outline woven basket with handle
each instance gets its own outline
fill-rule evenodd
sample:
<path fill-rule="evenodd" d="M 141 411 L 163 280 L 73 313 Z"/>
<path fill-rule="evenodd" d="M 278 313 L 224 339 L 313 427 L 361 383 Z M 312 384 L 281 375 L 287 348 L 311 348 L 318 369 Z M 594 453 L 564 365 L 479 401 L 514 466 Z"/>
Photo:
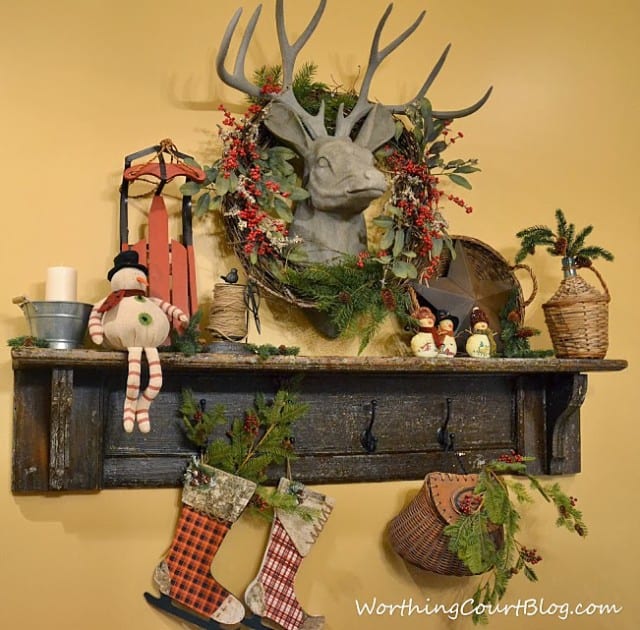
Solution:
<path fill-rule="evenodd" d="M 389 525 L 388 536 L 392 548 L 406 561 L 421 568 L 438 574 L 456 576 L 468 576 L 473 575 L 466 566 L 449 547 L 449 537 L 443 533 L 446 526 L 454 523 L 460 518 L 459 501 L 465 494 L 472 493 L 478 478 L 474 473 L 469 475 L 435 472 L 427 475 L 421 489 L 413 500 Z M 494 542 L 499 546 L 502 542 L 502 528 L 494 530 Z"/>
<path fill-rule="evenodd" d="M 599 272 L 593 267 L 586 267 L 594 273 L 603 287 L 604 293 L 589 285 L 579 274 L 564 278 L 558 290 L 543 306 L 546 321 L 556 356 L 560 358 L 589 358 L 600 359 L 605 357 L 608 347 L 608 305 L 610 301 L 610 294 L 607 286 Z"/>

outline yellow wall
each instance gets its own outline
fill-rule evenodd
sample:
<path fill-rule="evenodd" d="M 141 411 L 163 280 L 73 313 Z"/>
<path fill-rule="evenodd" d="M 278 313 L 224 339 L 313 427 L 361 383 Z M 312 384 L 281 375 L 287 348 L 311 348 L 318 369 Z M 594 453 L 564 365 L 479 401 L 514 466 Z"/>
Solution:
<path fill-rule="evenodd" d="M 475 236 L 511 258 L 518 229 L 536 222 L 552 222 L 555 207 L 562 207 L 579 225 L 596 224 L 594 242 L 614 250 L 617 260 L 600 265 L 612 292 L 610 358 L 628 358 L 633 365 L 623 373 L 589 375 L 589 394 L 583 409 L 583 473 L 562 480 L 568 492 L 579 497 L 592 533 L 585 541 L 553 529 L 551 511 L 533 510 L 529 535 L 545 559 L 539 567 L 539 584 L 514 579 L 507 601 L 544 598 L 547 603 L 611 603 L 624 607 L 617 617 L 572 617 L 564 623 L 546 615 L 492 619 L 493 628 L 604 628 L 633 628 L 640 618 L 637 591 L 637 415 L 638 301 L 638 202 L 636 198 L 639 84 L 638 80 L 640 4 L 636 0 L 432 1 L 405 0 L 396 4 L 385 39 L 400 31 L 426 4 L 429 14 L 419 33 L 383 64 L 371 94 L 385 103 L 410 99 L 447 41 L 455 43 L 450 58 L 431 95 L 436 108 L 461 107 L 473 101 L 492 83 L 496 90 L 486 108 L 458 125 L 467 135 L 459 155 L 480 157 L 482 169 L 468 198 L 477 210 L 472 216 L 450 209 L 452 232 Z M 23 315 L 9 300 L 20 293 L 42 300 L 45 267 L 63 263 L 80 269 L 79 300 L 94 302 L 107 290 L 105 275 L 117 247 L 117 188 L 124 155 L 170 136 L 182 150 L 207 160 L 215 146 L 216 106 L 221 100 L 238 109 L 243 97 L 218 82 L 212 64 L 225 24 L 237 5 L 236 0 L 165 2 L 145 0 L 25 0 L 3 4 L 0 13 L 3 194 L 0 339 L 26 333 Z M 113 630 L 176 628 L 180 625 L 146 606 L 141 593 L 152 588 L 151 572 L 171 538 L 178 505 L 178 490 L 124 490 L 72 496 L 13 496 L 10 491 L 12 372 L 7 348 L 0 359 L 0 501 L 1 527 L 0 616 L 2 628 Z M 449 604 L 467 597 L 474 580 L 441 579 L 408 569 L 383 544 L 384 527 L 419 485 L 418 481 L 324 487 L 338 502 L 334 513 L 300 575 L 298 593 L 309 612 L 326 612 L 328 630 L 471 627 L 438 617 L 401 619 L 356 617 L 354 598 L 399 603 L 403 598 Z M 366 58 L 372 31 L 386 2 L 330 2 L 324 19 L 303 57 L 317 61 L 323 79 L 349 86 Z M 266 534 L 264 525 L 242 522 L 230 532 L 214 572 L 238 594 L 254 575 Z M 292 310 L 293 325 L 275 321 L 267 306 L 262 312 L 266 331 L 258 341 L 301 345 L 303 353 L 353 353 L 357 345 L 321 342 Z M 196 242 L 202 298 L 234 259 L 220 255 L 219 242 L 201 225 Z M 540 255 L 534 259 L 541 295 L 529 312 L 531 324 L 543 326 L 540 306 L 560 282 L 557 260 Z M 277 62 L 271 0 L 267 1 L 249 63 Z M 298 32 L 313 9 L 311 1 L 288 2 L 289 28 Z M 134 221 L 143 218 L 144 203 L 137 205 Z"/>

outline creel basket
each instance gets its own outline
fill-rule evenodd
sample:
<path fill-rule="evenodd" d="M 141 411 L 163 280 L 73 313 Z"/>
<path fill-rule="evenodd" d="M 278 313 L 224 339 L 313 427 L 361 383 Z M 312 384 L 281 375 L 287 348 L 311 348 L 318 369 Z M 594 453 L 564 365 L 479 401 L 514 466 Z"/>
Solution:
<path fill-rule="evenodd" d="M 474 474 L 467 475 L 436 472 L 427 475 L 420 490 L 414 499 L 391 522 L 388 529 L 388 538 L 392 548 L 406 561 L 418 567 L 441 575 L 460 576 L 468 576 L 473 575 L 467 567 L 449 547 L 449 537 L 443 532 L 446 526 L 455 522 L 460 518 L 461 514 L 457 507 L 459 499 L 466 494 L 472 492 L 479 478 Z M 502 545 L 502 528 L 495 530 L 493 535 L 496 545 Z"/>

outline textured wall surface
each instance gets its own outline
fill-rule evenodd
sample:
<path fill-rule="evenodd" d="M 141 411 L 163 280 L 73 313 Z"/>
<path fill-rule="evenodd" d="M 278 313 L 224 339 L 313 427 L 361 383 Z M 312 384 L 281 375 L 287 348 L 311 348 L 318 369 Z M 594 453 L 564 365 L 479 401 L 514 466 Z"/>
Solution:
<path fill-rule="evenodd" d="M 491 83 L 495 92 L 484 110 L 456 126 L 465 133 L 458 155 L 479 157 L 482 169 L 466 197 L 476 210 L 469 216 L 455 206 L 447 210 L 452 232 L 484 240 L 507 257 L 514 257 L 517 230 L 534 223 L 551 223 L 557 206 L 579 225 L 595 224 L 593 242 L 613 250 L 617 260 L 599 265 L 612 292 L 610 358 L 627 358 L 632 366 L 624 372 L 592 375 L 583 414 L 583 473 L 563 480 L 567 493 L 578 496 L 591 532 L 584 541 L 554 528 L 552 511 L 542 504 L 531 511 L 522 538 L 542 554 L 537 585 L 514 578 L 506 603 L 533 602 L 516 620 L 523 628 L 631 628 L 638 619 L 635 485 L 638 336 L 635 331 L 640 304 L 637 291 L 639 221 L 635 191 L 640 87 L 638 77 L 640 4 L 632 0 L 604 2 L 569 0 L 457 2 L 407 0 L 397 3 L 382 40 L 387 43 L 425 7 L 429 13 L 417 34 L 384 63 L 374 81 L 371 96 L 383 102 L 402 102 L 414 94 L 447 42 L 454 43 L 449 61 L 430 94 L 436 109 L 458 108 L 476 100 Z M 26 333 L 26 323 L 10 298 L 21 293 L 43 300 L 46 267 L 65 264 L 79 268 L 79 300 L 94 303 L 107 291 L 106 274 L 117 248 L 118 187 L 124 155 L 171 137 L 180 149 L 207 163 L 216 155 L 220 101 L 240 112 L 244 97 L 218 81 L 212 63 L 226 23 L 238 5 L 236 0 L 186 0 L 180 3 L 60 0 L 25 0 L 0 7 L 3 195 L 1 263 L 0 340 Z M 180 625 L 146 606 L 141 593 L 152 588 L 152 570 L 170 542 L 179 504 L 179 490 L 109 491 L 96 494 L 21 497 L 10 494 L 12 375 L 8 348 L 0 354 L 0 511 L 3 518 L 1 590 L 3 628 L 166 630 Z M 308 612 L 327 614 L 327 630 L 357 630 L 471 627 L 470 620 L 451 621 L 444 615 L 358 615 L 357 603 L 461 604 L 472 592 L 476 581 L 438 578 L 406 567 L 384 542 L 384 527 L 420 487 L 417 482 L 324 486 L 322 491 L 336 498 L 336 508 L 299 575 L 297 592 Z M 318 63 L 320 79 L 350 87 L 366 62 L 372 33 L 386 5 L 382 0 L 342 3 L 330 0 L 322 23 L 300 58 Z M 233 528 L 214 564 L 214 573 L 232 592 L 241 593 L 253 577 L 262 554 L 268 526 L 245 518 Z M 295 310 L 267 303 L 262 313 L 264 333 L 251 341 L 299 345 L 305 354 L 354 354 L 358 342 L 328 342 L 317 336 Z M 209 225 L 197 224 L 195 237 L 201 300 L 206 301 L 215 280 L 236 262 Z M 278 62 L 272 0 L 267 0 L 248 60 L 249 67 Z M 555 290 L 560 279 L 559 262 L 541 253 L 533 259 L 541 294 L 528 313 L 530 324 L 544 327 L 541 305 Z M 533 603 L 550 613 L 549 604 L 618 604 L 623 612 L 605 617 L 534 613 Z M 286 3 L 290 32 L 299 34 L 315 7 L 306 0 Z M 378 355 L 394 352 L 393 329 L 386 330 L 366 352 Z M 147 200 L 132 202 L 131 222 L 144 224 Z M 514 614 L 491 619 L 492 628 L 514 628 Z M 544 336 L 535 345 L 549 346 Z"/>

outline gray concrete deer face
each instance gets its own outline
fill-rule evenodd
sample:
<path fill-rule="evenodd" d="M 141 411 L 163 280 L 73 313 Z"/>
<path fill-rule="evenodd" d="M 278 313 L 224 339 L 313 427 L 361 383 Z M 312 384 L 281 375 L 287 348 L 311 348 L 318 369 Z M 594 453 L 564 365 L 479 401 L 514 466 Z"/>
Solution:
<path fill-rule="evenodd" d="M 367 68 L 357 102 L 346 116 L 342 107 L 338 110 L 334 135 L 330 137 L 325 126 L 323 103 L 317 115 L 310 115 L 296 100 L 292 87 L 295 60 L 298 54 L 316 28 L 326 6 L 326 0 L 322 0 L 307 27 L 293 44 L 289 43 L 285 29 L 283 0 L 276 0 L 276 23 L 282 62 L 283 89 L 280 93 L 271 95 L 272 102 L 265 124 L 272 133 L 292 146 L 304 160 L 304 185 L 310 194 L 309 200 L 297 203 L 290 233 L 302 237 L 310 262 L 326 262 L 342 254 L 356 254 L 367 248 L 366 227 L 362 213 L 369 203 L 383 194 L 387 188 L 384 176 L 374 166 L 373 152 L 394 136 L 394 122 L 392 114 L 404 112 L 409 104 L 422 99 L 443 65 L 449 50 L 448 45 L 415 97 L 404 104 L 382 106 L 369 102 L 368 96 L 371 80 L 380 63 L 417 29 L 424 16 L 423 11 L 414 23 L 383 49 L 379 48 L 380 36 L 393 5 L 388 6 L 375 31 Z M 224 34 L 216 60 L 217 71 L 221 80 L 255 98 L 262 96 L 260 88 L 246 80 L 244 69 L 246 55 L 261 9 L 260 4 L 250 19 L 240 45 L 233 73 L 227 71 L 225 65 L 230 43 L 240 18 L 242 9 L 235 13 Z M 432 113 L 433 117 L 446 120 L 468 115 L 478 110 L 489 97 L 491 88 L 476 104 L 462 110 Z M 352 138 L 354 127 L 363 120 L 359 132 Z"/>

